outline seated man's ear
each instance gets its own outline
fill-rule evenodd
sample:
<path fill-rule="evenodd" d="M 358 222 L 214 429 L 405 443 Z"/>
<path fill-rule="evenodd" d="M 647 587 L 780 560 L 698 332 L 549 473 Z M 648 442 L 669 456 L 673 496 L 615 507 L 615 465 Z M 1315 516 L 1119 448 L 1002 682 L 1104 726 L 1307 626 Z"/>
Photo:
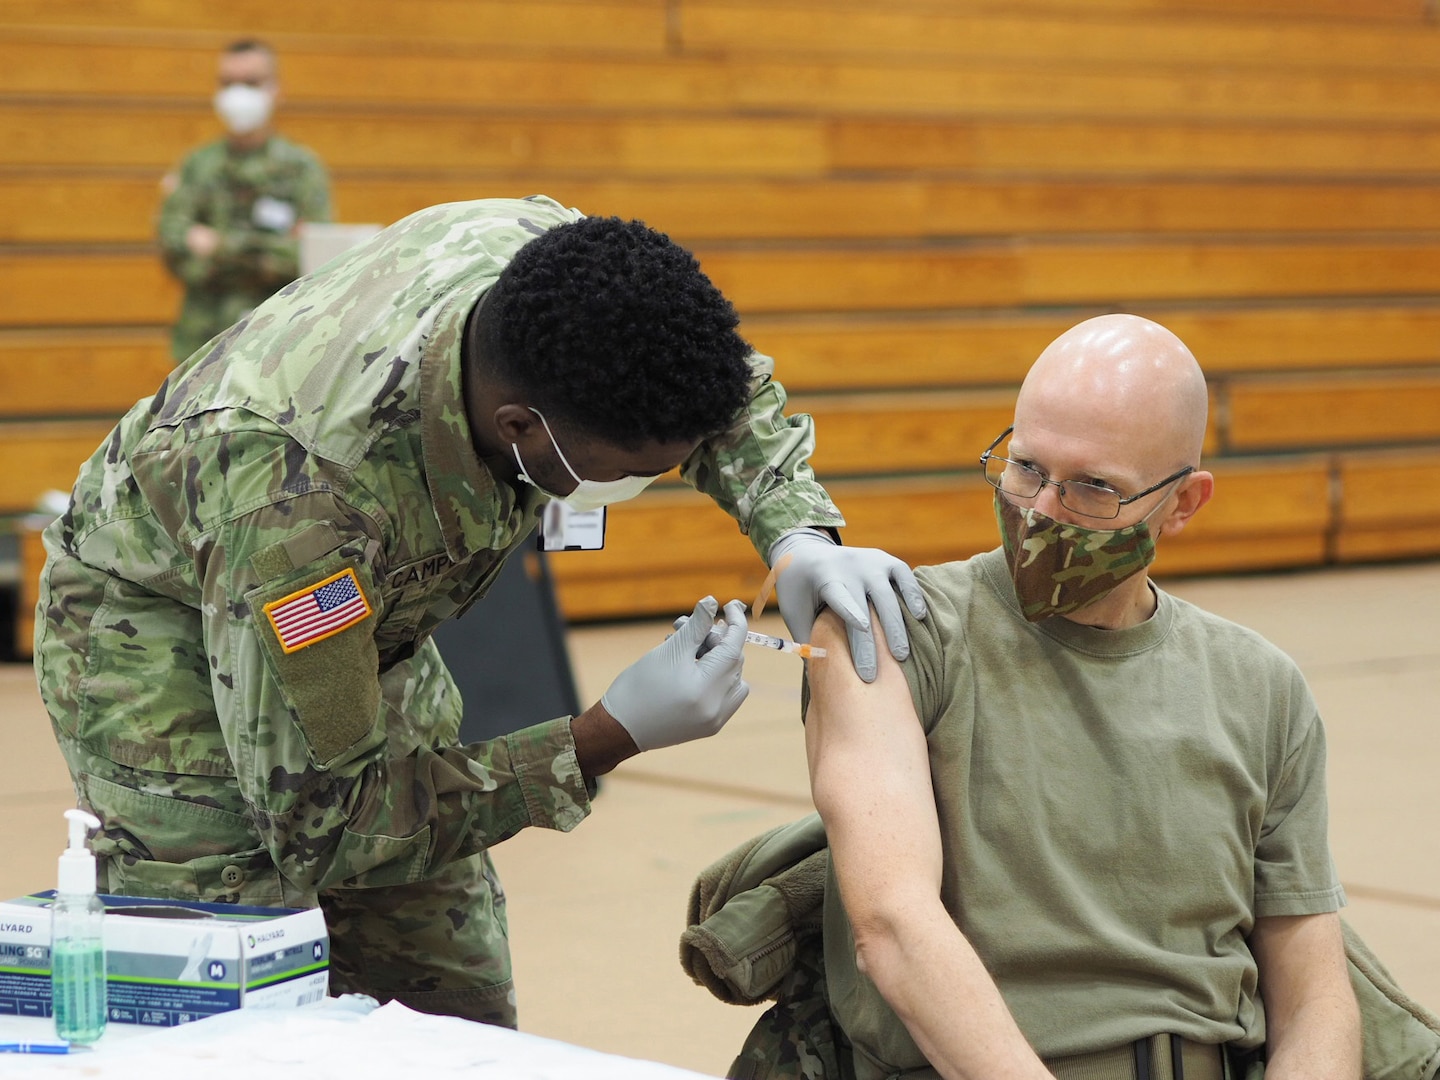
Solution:
<path fill-rule="evenodd" d="M 1180 484 L 1175 493 L 1175 504 L 1160 523 L 1156 531 L 1156 536 L 1171 536 L 1180 533 L 1192 517 L 1211 499 L 1214 489 L 1214 477 L 1207 471 L 1197 471 L 1188 475 Z"/>

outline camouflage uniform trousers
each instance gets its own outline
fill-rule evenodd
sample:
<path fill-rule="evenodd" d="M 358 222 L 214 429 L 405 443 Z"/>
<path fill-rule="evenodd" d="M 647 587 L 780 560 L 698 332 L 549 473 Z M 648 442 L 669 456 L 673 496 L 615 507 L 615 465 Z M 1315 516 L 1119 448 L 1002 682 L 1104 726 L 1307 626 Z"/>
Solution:
<path fill-rule="evenodd" d="M 448 865 L 439 876 L 409 885 L 367 889 L 331 889 L 318 896 L 331 934 L 331 994 L 365 993 L 383 1002 L 392 999 L 420 1012 L 449 1015 L 512 1028 L 517 1026 L 516 1000 L 512 978 L 504 894 L 487 852 Z"/>
<path fill-rule="evenodd" d="M 106 823 L 94 840 L 99 891 L 108 894 L 261 906 L 321 907 L 330 935 L 330 994 L 364 993 L 382 1002 L 396 1000 L 417 1011 L 454 1016 L 514 1028 L 517 1022 L 504 893 L 487 852 L 447 863 L 436 875 L 407 884 L 378 887 L 333 887 L 308 892 L 283 879 L 246 817 L 215 804 L 235 805 L 223 796 L 224 780 L 131 769 L 106 760 L 63 734 L 58 740 L 72 772 L 80 803 Z"/>
<path fill-rule="evenodd" d="M 830 1013 L 824 972 L 822 938 L 818 933 L 800 939 L 795 963 L 776 988 L 776 1002 L 760 1016 L 725 1076 L 731 1080 L 853 1080 L 849 1051 Z"/>

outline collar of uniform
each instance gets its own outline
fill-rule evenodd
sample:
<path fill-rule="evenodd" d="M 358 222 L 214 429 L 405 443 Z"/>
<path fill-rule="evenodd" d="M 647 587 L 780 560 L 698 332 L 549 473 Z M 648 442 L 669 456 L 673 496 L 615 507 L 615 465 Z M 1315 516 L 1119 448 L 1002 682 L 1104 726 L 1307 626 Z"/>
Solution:
<path fill-rule="evenodd" d="M 434 513 L 449 555 L 456 562 L 480 550 L 497 550 L 512 546 L 519 534 L 533 526 L 544 498 L 527 484 L 519 497 L 509 484 L 498 483 L 476 454 L 464 402 L 461 366 L 465 321 L 472 305 L 489 281 L 459 289 L 443 302 L 421 356 L 421 432 L 426 479 Z"/>

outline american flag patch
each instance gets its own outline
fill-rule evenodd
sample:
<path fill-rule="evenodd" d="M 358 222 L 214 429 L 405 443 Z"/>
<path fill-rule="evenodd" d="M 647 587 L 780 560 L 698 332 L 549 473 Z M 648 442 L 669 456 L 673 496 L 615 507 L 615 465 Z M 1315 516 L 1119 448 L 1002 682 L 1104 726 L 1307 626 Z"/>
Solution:
<path fill-rule="evenodd" d="M 311 586 L 265 605 L 263 609 L 270 622 L 284 651 L 288 654 L 338 633 L 369 616 L 372 610 L 359 586 L 354 570 L 348 568 Z"/>

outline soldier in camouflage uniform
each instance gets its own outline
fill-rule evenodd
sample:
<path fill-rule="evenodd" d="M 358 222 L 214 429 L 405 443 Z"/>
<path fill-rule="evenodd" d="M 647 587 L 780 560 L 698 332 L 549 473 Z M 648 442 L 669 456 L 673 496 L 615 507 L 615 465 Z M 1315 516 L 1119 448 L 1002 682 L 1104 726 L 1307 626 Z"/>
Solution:
<path fill-rule="evenodd" d="M 429 634 L 480 600 L 552 497 L 592 506 L 627 498 L 671 466 L 736 519 L 763 557 L 792 551 L 782 615 L 807 632 L 820 606 L 899 611 L 895 588 L 916 613 L 910 570 L 883 552 L 838 547 L 824 532 L 844 522 L 806 463 L 815 443 L 809 416 L 788 416 L 768 358 L 753 353 L 735 331 L 736 314 L 684 250 L 639 223 L 586 217 L 542 197 L 440 205 L 414 214 L 261 304 L 134 407 L 81 469 L 68 511 L 49 528 L 34 650 L 38 681 L 81 802 L 104 822 L 95 844 L 103 891 L 155 897 L 323 907 L 332 932 L 332 989 L 400 999 L 418 1009 L 515 1024 L 504 903 L 487 850 L 527 825 L 570 830 L 590 812 L 589 781 L 637 751 L 712 734 L 740 704 L 741 605 L 728 605 L 725 641 L 705 654 L 715 603 L 703 601 L 682 630 L 622 673 L 592 709 L 472 746 L 456 745 L 462 704 Z"/>
<path fill-rule="evenodd" d="M 326 170 L 314 153 L 279 136 L 270 127 L 270 115 L 278 90 L 274 53 L 260 41 L 235 42 L 221 54 L 216 109 L 229 130 L 227 137 L 194 150 L 164 182 L 166 194 L 159 213 L 157 233 L 165 264 L 185 288 L 182 309 L 172 331 L 172 355 L 178 363 L 299 274 L 297 224 L 330 221 L 331 209 Z"/>

